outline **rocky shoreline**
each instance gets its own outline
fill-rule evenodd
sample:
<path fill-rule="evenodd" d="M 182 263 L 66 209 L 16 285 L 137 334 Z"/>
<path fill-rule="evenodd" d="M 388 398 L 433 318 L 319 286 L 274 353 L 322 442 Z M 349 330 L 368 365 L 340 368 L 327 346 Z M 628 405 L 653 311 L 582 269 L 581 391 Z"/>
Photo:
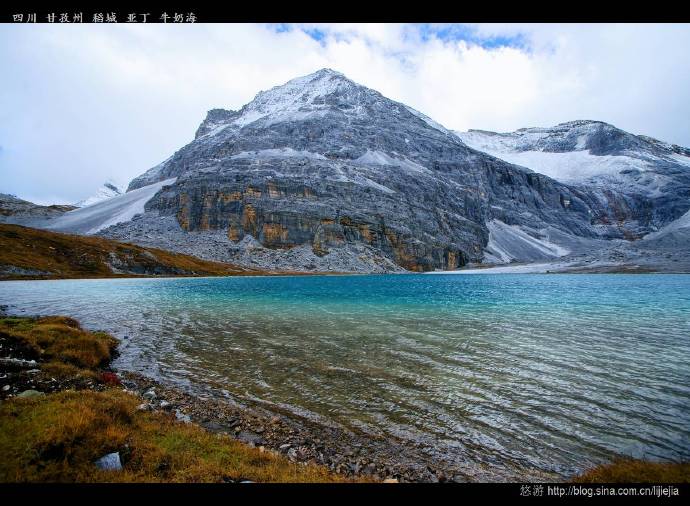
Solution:
<path fill-rule="evenodd" d="M 363 477 L 369 480 L 391 482 L 434 482 L 453 481 L 454 477 L 421 463 L 401 458 L 401 448 L 387 450 L 388 459 L 372 459 L 372 446 L 377 449 L 379 455 L 387 449 L 383 441 L 368 441 L 363 437 L 303 420 L 299 421 L 289 416 L 220 399 L 199 397 L 162 384 L 140 374 L 116 370 L 109 366 L 103 367 L 97 377 L 52 377 L 41 370 L 42 362 L 22 357 L 22 351 L 2 339 L 0 365 L 0 402 L 16 397 L 22 398 L 37 397 L 70 390 L 102 392 L 114 387 L 140 397 L 139 411 L 166 412 L 175 416 L 179 422 L 195 424 L 210 432 L 229 436 L 259 450 L 283 455 L 295 463 L 308 463 L 326 466 L 333 472 L 351 478 Z"/>
<path fill-rule="evenodd" d="M 407 482 L 435 482 L 452 481 L 454 477 L 446 475 L 444 471 L 420 464 L 413 466 L 412 462 L 396 462 L 392 459 L 397 452 L 391 451 L 389 460 L 374 460 L 366 442 L 356 435 L 333 428 L 322 427 L 304 420 L 298 421 L 284 414 L 273 413 L 261 408 L 243 406 L 218 399 L 198 397 L 164 385 L 144 376 L 129 372 L 120 372 L 119 376 L 126 389 L 142 397 L 141 410 L 161 410 L 172 411 L 180 421 L 197 424 L 212 432 L 224 433 L 262 451 L 270 451 L 283 454 L 291 461 L 324 465 L 334 472 L 350 477 L 364 476 L 376 480 Z M 381 451 L 382 442 L 370 442 Z"/>
<path fill-rule="evenodd" d="M 117 355 L 118 341 L 107 333 L 84 330 L 75 319 L 62 316 L 11 317 L 4 313 L 5 306 L 0 305 L 0 425 L 5 437 L 0 438 L 0 481 L 21 482 L 155 482 L 186 481 L 255 483 L 260 482 L 317 482 L 378 481 L 373 477 L 351 480 L 318 464 L 315 459 L 304 461 L 304 449 L 300 447 L 284 455 L 263 445 L 259 434 L 272 432 L 251 424 L 258 421 L 245 413 L 231 427 L 242 427 L 241 423 L 255 431 L 228 432 L 228 411 L 207 404 L 205 408 L 214 410 L 213 418 L 203 418 L 201 424 L 191 423 L 205 413 L 204 407 L 142 377 L 126 373 L 119 373 L 112 368 L 112 361 Z M 224 420 L 225 426 L 212 420 Z"/>
<path fill-rule="evenodd" d="M 424 482 L 428 483 L 494 481 L 561 481 L 561 476 L 536 470 L 526 470 L 523 475 L 497 475 L 495 470 L 469 463 L 465 468 L 454 464 L 422 443 L 413 443 L 358 433 L 336 427 L 330 427 L 273 407 L 269 409 L 260 405 L 248 405 L 247 401 L 239 399 L 230 401 L 223 398 L 194 395 L 166 385 L 137 373 L 121 371 L 117 373 L 125 389 L 142 397 L 141 410 L 161 410 L 173 412 L 180 421 L 197 424 L 212 432 L 224 433 L 260 450 L 282 454 L 294 462 L 324 465 L 332 471 L 350 478 L 362 478 L 388 482 Z"/>

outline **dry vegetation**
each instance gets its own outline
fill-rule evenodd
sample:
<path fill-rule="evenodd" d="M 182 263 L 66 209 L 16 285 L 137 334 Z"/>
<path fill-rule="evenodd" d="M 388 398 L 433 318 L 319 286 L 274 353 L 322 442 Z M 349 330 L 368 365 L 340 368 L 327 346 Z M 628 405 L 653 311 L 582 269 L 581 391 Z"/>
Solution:
<path fill-rule="evenodd" d="M 273 274 L 272 272 L 248 269 L 228 264 L 203 260 L 195 257 L 153 248 L 148 248 L 91 236 L 81 236 L 58 233 L 15 225 L 0 224 L 0 279 L 33 279 L 88 278 L 147 276 L 155 275 L 210 276 Z M 18 274 L 11 271 L 13 267 L 36 273 L 32 274 Z M 120 273 L 114 272 L 110 265 L 116 266 Z"/>
<path fill-rule="evenodd" d="M 172 415 L 137 411 L 138 398 L 115 387 L 104 391 L 63 391 L 43 397 L 5 401 L 0 408 L 0 482 L 215 482 L 246 480 L 257 482 L 336 482 L 345 480 L 322 467 L 311 465 L 297 465 L 278 455 L 260 451 L 223 435 L 213 435 L 196 426 L 176 422 Z M 122 471 L 103 471 L 93 464 L 102 455 L 118 450 L 124 462 Z"/>
<path fill-rule="evenodd" d="M 690 483 L 690 463 L 662 463 L 631 459 L 620 459 L 611 463 L 598 466 L 577 477 L 573 481 L 577 483 L 653 483 L 657 484 L 670 483 Z"/>
<path fill-rule="evenodd" d="M 225 435 L 214 435 L 195 425 L 178 422 L 172 413 L 138 410 L 139 398 L 103 381 L 104 374 L 98 369 L 108 364 L 118 342 L 106 333 L 84 331 L 74 319 L 63 317 L 31 318 L 9 317 L 0 319 L 0 338 L 4 354 L 10 349 L 13 357 L 34 358 L 52 386 L 50 376 L 90 378 L 97 389 L 70 389 L 27 398 L 12 397 L 0 403 L 0 482 L 216 482 L 246 480 L 257 482 L 338 482 L 347 480 L 322 466 L 294 464 L 282 456 L 245 445 Z M 124 465 L 121 471 L 101 471 L 93 462 L 109 452 L 119 452 Z M 66 380 L 63 385 L 75 385 Z"/>
<path fill-rule="evenodd" d="M 0 335 L 8 337 L 21 347 L 24 354 L 35 360 L 41 360 L 48 364 L 61 363 L 73 366 L 80 369 L 93 369 L 106 365 L 110 360 L 118 344 L 117 340 L 105 332 L 91 332 L 81 329 L 79 323 L 71 318 L 58 316 L 33 319 L 22 317 L 8 317 L 0 319 Z"/>

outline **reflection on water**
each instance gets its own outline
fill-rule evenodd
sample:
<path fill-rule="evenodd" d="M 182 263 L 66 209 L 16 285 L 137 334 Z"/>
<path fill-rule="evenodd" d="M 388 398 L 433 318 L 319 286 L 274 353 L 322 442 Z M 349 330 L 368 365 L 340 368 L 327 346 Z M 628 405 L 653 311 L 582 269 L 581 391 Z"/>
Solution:
<path fill-rule="evenodd" d="M 387 275 L 383 276 L 84 280 L 9 282 L 0 283 L 0 302 L 30 313 L 65 314 L 77 317 L 86 327 L 105 329 L 124 339 L 116 366 L 146 374 L 199 393 L 226 391 L 238 396 L 274 403 L 321 422 L 419 442 L 460 463 L 470 461 L 496 466 L 524 465 L 567 475 L 619 453 L 645 458 L 670 459 L 690 458 L 690 275 L 487 275 L 469 276 Z"/>

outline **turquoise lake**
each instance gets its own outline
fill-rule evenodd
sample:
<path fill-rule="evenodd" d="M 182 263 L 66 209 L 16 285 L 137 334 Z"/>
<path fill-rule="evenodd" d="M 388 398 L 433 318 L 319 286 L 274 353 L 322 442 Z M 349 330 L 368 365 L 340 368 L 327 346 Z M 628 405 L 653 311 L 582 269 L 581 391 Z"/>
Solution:
<path fill-rule="evenodd" d="M 27 281 L 0 282 L 0 302 L 15 314 L 63 314 L 78 318 L 86 328 L 107 330 L 123 340 L 116 367 L 143 373 L 197 394 L 231 396 L 280 407 L 323 423 L 428 446 L 451 460 L 501 468 L 528 467 L 568 476 L 618 455 L 668 460 L 690 459 L 690 275 L 410 275 L 263 277 Z"/>

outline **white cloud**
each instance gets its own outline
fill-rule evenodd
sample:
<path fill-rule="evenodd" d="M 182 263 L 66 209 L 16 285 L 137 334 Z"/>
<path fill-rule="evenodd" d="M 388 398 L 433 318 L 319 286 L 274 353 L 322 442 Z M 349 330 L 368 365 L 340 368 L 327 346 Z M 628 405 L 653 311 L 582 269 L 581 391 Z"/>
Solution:
<path fill-rule="evenodd" d="M 5 70 L 0 87 L 0 190 L 43 202 L 80 200 L 109 177 L 124 183 L 164 159 L 191 140 L 206 111 L 213 107 L 239 108 L 259 91 L 324 67 L 333 67 L 359 82 L 422 111 L 451 129 L 477 128 L 504 131 L 583 118 L 607 121 L 627 130 L 690 146 L 690 62 L 685 49 L 690 46 L 690 26 L 682 25 L 479 25 L 458 30 L 467 40 L 438 39 L 431 28 L 403 25 L 303 25 L 306 30 L 317 30 L 325 36 L 316 41 L 298 27 L 278 33 L 272 25 L 119 25 L 50 26 L 5 25 L 0 28 L 0 66 Z M 495 40 L 521 40 L 517 47 L 504 47 Z"/>

